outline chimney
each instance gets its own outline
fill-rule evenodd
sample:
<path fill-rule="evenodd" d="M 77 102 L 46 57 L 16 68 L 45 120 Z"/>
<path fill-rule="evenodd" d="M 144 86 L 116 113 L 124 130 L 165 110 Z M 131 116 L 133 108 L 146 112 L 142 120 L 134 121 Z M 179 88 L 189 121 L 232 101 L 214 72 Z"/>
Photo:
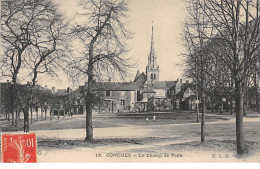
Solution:
<path fill-rule="evenodd" d="M 55 93 L 55 87 L 53 85 L 52 89 L 52 93 Z"/>
<path fill-rule="evenodd" d="M 182 79 L 180 79 L 180 82 L 182 86 Z"/>

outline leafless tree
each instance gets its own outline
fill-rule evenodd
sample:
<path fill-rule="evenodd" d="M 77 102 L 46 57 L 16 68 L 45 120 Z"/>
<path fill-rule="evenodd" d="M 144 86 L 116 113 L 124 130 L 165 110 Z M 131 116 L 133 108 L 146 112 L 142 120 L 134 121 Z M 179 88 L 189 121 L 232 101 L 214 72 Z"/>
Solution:
<path fill-rule="evenodd" d="M 38 4 L 36 0 L 36 6 L 38 6 L 37 10 L 43 10 L 44 14 L 32 23 L 34 31 L 30 34 L 35 38 L 31 38 L 31 42 L 29 47 L 27 49 L 25 55 L 25 60 L 26 64 L 25 66 L 29 71 L 28 77 L 31 77 L 31 92 L 30 99 L 28 99 L 28 103 L 23 109 L 24 113 L 28 114 L 30 102 L 31 102 L 33 93 L 33 89 L 37 82 L 37 78 L 39 74 L 43 74 L 56 75 L 55 72 L 59 67 L 63 68 L 63 63 L 65 62 L 69 52 L 70 47 L 69 46 L 69 35 L 68 28 L 69 24 L 64 19 L 62 15 L 58 12 L 57 5 L 50 1 L 44 1 Z M 45 104 L 44 106 L 45 115 L 47 110 Z M 25 115 L 25 119 L 27 122 L 28 117 Z"/>
<path fill-rule="evenodd" d="M 186 59 L 185 63 L 187 67 L 186 72 L 189 77 L 193 77 L 193 79 L 196 83 L 197 101 L 200 97 L 200 103 L 202 112 L 201 127 L 201 142 L 205 142 L 205 125 L 206 103 L 205 87 L 206 83 L 207 75 L 210 74 L 207 67 L 207 63 L 209 59 L 207 55 L 207 46 L 206 46 L 208 38 L 206 37 L 211 36 L 211 31 L 208 27 L 208 22 L 198 2 L 192 0 L 187 2 L 187 7 L 188 15 L 184 24 L 184 28 L 183 35 L 184 45 L 186 48 L 186 52 L 184 55 Z M 197 122 L 199 122 L 199 107 L 197 103 L 196 107 L 197 115 Z"/>
<path fill-rule="evenodd" d="M 26 10 L 29 4 L 27 1 L 19 1 L 3 0 L 1 3 L 1 43 L 3 50 L 4 57 L 1 60 L 1 72 L 3 76 L 7 76 L 12 78 L 12 83 L 10 87 L 11 89 L 11 102 L 12 124 L 14 124 L 14 105 L 16 101 L 16 89 L 18 74 L 22 65 L 22 57 L 25 50 L 30 44 L 29 39 L 29 34 L 28 30 L 29 26 L 35 15 L 27 15 Z"/>
<path fill-rule="evenodd" d="M 24 113 L 24 118 L 25 124 L 24 129 L 25 133 L 29 131 L 29 106 L 32 99 L 32 90 L 35 85 L 39 73 L 53 73 L 53 69 L 56 69 L 60 63 L 64 55 L 62 48 L 65 49 L 69 49 L 65 44 L 67 35 L 66 32 L 68 24 L 64 22 L 62 15 L 58 12 L 57 5 L 49 0 L 40 1 L 36 0 L 24 0 L 20 1 L 4 0 L 2 3 L 2 7 L 1 24 L 2 28 L 1 33 L 3 41 L 3 45 L 5 54 L 5 62 L 6 68 L 2 70 L 2 74 L 11 76 L 14 88 L 13 92 L 13 100 L 15 97 L 17 80 L 19 71 L 28 72 L 30 73 L 25 76 L 32 78 L 31 88 L 29 98 L 27 99 L 28 103 L 21 106 Z M 5 70 L 9 70 L 9 75 Z"/>
<path fill-rule="evenodd" d="M 80 16 L 86 18 L 84 23 L 77 25 L 74 31 L 80 43 L 83 47 L 82 55 L 74 59 L 70 64 L 75 77 L 83 76 L 87 78 L 87 82 L 85 94 L 86 116 L 86 140 L 93 141 L 92 114 L 92 108 L 93 106 L 92 101 L 94 97 L 94 92 L 92 91 L 95 81 L 97 81 L 114 78 L 116 75 L 125 76 L 130 65 L 129 59 L 125 55 L 128 51 L 126 47 L 126 40 L 130 37 L 125 25 L 126 13 L 128 10 L 128 0 L 100 0 L 96 1 L 92 0 L 82 0 L 79 5 L 83 7 L 84 11 Z"/>
<path fill-rule="evenodd" d="M 216 43 L 215 44 L 223 47 L 227 50 L 233 51 L 229 54 L 225 55 L 220 55 L 219 59 L 223 60 L 225 64 L 229 69 L 233 78 L 235 86 L 235 99 L 236 103 L 235 107 L 236 115 L 236 129 L 237 151 L 238 154 L 243 154 L 244 152 L 243 118 L 244 90 L 245 83 L 247 78 L 252 72 L 253 64 L 260 58 L 256 51 L 258 50 L 260 45 L 259 36 L 260 31 L 259 22 L 260 24 L 259 15 L 259 0 L 254 1 L 244 0 L 239 0 L 235 1 L 229 0 L 198 0 L 200 7 L 209 22 L 212 28 L 216 35 L 214 38 Z"/>

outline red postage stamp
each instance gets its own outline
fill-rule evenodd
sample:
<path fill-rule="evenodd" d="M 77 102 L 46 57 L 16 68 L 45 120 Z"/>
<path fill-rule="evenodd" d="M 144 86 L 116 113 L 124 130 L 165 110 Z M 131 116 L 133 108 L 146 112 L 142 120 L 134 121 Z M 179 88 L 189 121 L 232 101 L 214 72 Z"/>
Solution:
<path fill-rule="evenodd" d="M 2 156 L 3 160 L 1 160 L 5 163 L 36 163 L 37 159 L 36 158 L 36 152 L 37 146 L 36 141 L 36 137 L 35 133 L 30 133 L 28 134 L 3 134 L 2 137 Z"/>

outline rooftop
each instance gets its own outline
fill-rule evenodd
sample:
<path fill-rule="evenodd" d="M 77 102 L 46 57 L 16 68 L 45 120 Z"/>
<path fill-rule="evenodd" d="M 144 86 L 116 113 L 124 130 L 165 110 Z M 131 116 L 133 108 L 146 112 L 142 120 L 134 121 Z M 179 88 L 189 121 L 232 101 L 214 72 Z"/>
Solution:
<path fill-rule="evenodd" d="M 169 89 L 176 84 L 174 81 L 158 81 L 154 82 L 154 83 L 152 87 L 152 89 Z"/>
<path fill-rule="evenodd" d="M 112 91 L 133 91 L 137 90 L 137 83 L 133 82 L 96 82 L 93 86 L 93 90 L 102 90 L 109 91 L 107 90 Z"/>

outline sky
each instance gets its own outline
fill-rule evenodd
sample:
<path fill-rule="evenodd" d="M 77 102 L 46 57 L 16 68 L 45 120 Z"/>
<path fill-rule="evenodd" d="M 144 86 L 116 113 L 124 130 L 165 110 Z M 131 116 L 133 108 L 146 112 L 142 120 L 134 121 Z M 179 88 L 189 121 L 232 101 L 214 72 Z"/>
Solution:
<path fill-rule="evenodd" d="M 170 81 L 175 80 L 178 78 L 182 78 L 182 69 L 179 65 L 182 61 L 182 56 L 179 55 L 184 51 L 180 39 L 182 31 L 182 26 L 185 16 L 185 1 L 181 0 L 131 0 L 130 9 L 128 13 L 127 28 L 133 33 L 133 37 L 128 44 L 131 49 L 128 54 L 137 64 L 135 68 L 130 71 L 127 80 L 129 81 L 133 80 L 138 69 L 142 72 L 145 72 L 145 68 L 147 64 L 151 41 L 152 21 L 154 28 L 154 41 L 155 51 L 157 55 L 157 62 L 160 67 L 160 81 Z M 43 86 L 47 85 L 49 89 L 53 86 L 60 89 L 70 87 L 74 88 L 81 84 L 73 84 L 63 73 L 59 72 L 59 79 L 54 79 L 47 77 L 41 75 L 38 80 L 38 83 Z M 69 18 L 73 17 L 79 10 L 79 8 L 76 0 L 55 0 L 55 2 L 59 4 L 60 10 Z"/>
<path fill-rule="evenodd" d="M 148 61 L 148 56 L 150 48 L 151 39 L 152 23 L 153 21 L 154 29 L 154 41 L 155 51 L 157 55 L 157 61 L 160 68 L 160 80 L 176 80 L 176 78 L 180 77 L 181 73 L 177 64 L 179 64 L 181 59 L 180 60 L 181 47 L 180 36 L 182 29 L 182 24 L 184 19 L 185 7 L 184 1 L 180 0 L 133 0 L 132 3 L 131 9 L 129 17 L 129 22 L 130 30 L 134 31 L 134 36 L 131 43 L 132 50 L 129 54 L 139 58 L 139 63 L 138 67 L 141 71 L 145 71 L 145 67 Z"/>

